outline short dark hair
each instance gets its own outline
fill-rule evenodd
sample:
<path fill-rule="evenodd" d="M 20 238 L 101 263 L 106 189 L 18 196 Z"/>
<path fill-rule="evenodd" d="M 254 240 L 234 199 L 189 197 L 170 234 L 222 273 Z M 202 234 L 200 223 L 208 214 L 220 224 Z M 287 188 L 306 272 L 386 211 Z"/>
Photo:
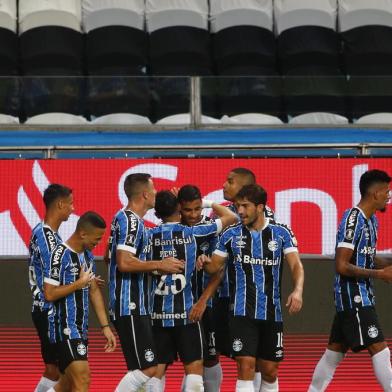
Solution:
<path fill-rule="evenodd" d="M 366 196 L 367 193 L 369 189 L 373 184 L 378 183 L 390 183 L 391 181 L 391 177 L 384 171 L 379 170 L 377 169 L 373 169 L 375 170 L 370 170 L 363 173 L 360 179 L 359 185 L 360 193 L 362 197 Z"/>
<path fill-rule="evenodd" d="M 230 171 L 242 177 L 246 180 L 247 184 L 256 184 L 256 177 L 254 173 L 250 170 L 246 168 L 238 167 L 240 168 L 235 168 Z"/>
<path fill-rule="evenodd" d="M 266 205 L 267 201 L 267 194 L 266 190 L 259 185 L 255 184 L 249 184 L 251 185 L 246 185 L 238 192 L 236 196 L 236 200 L 242 199 L 246 199 L 256 205 L 260 205 L 261 204 Z"/>
<path fill-rule="evenodd" d="M 50 184 L 45 190 L 43 194 L 43 201 L 45 205 L 46 208 L 48 208 L 58 199 L 66 198 L 72 194 L 72 189 L 63 185 L 62 185 L 55 183 L 54 184 Z"/>
<path fill-rule="evenodd" d="M 179 191 L 177 197 L 179 202 L 191 202 L 195 200 L 198 200 L 202 198 L 201 193 L 198 187 L 193 185 L 188 184 L 183 186 L 182 186 Z"/>
<path fill-rule="evenodd" d="M 156 195 L 155 208 L 155 214 L 158 218 L 163 220 L 173 215 L 176 211 L 179 203 L 177 197 L 173 193 L 168 190 L 159 191 Z"/>
<path fill-rule="evenodd" d="M 134 173 L 129 175 L 125 178 L 124 185 L 124 191 L 128 199 L 132 199 L 133 197 L 141 192 L 141 186 L 145 186 L 148 182 L 151 177 L 151 175 L 147 173 Z"/>
<path fill-rule="evenodd" d="M 104 219 L 97 213 L 93 211 L 88 211 L 81 215 L 77 223 L 76 230 L 77 231 L 79 231 L 83 229 L 87 229 L 91 227 L 105 229 L 106 227 L 106 223 Z"/>

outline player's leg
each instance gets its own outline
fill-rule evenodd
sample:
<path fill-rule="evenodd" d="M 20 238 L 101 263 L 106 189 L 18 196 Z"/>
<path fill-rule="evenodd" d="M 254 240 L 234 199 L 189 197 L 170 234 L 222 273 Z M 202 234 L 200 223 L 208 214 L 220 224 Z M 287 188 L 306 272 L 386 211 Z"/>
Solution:
<path fill-rule="evenodd" d="M 60 375 L 58 367 L 58 362 L 56 350 L 55 345 L 51 344 L 49 340 L 48 333 L 48 318 L 47 311 L 34 311 L 32 314 L 32 319 L 38 335 L 40 340 L 41 351 L 41 355 L 45 365 L 45 369 L 43 375 L 38 383 L 34 392 L 45 392 L 52 387 L 58 382 Z"/>
<path fill-rule="evenodd" d="M 200 322 L 190 324 L 176 327 L 175 328 L 177 350 L 180 358 L 184 365 L 185 375 L 185 380 L 184 391 L 187 392 L 204 391 L 203 374 L 203 358 L 205 354 L 206 343 L 205 342 L 203 329 Z"/>
<path fill-rule="evenodd" d="M 258 321 L 259 345 L 257 355 L 257 367 L 260 369 L 262 376 L 261 384 L 259 390 L 265 392 L 276 392 L 279 390 L 278 377 L 278 373 L 279 363 L 283 360 L 284 356 L 283 331 L 283 322 L 267 321 Z"/>
<path fill-rule="evenodd" d="M 204 372 L 203 370 L 204 384 L 205 392 L 219 392 L 221 387 L 222 379 L 222 369 L 219 361 L 219 357 L 217 352 L 216 341 L 215 321 L 213 317 L 213 309 L 209 306 L 204 313 L 202 323 L 205 336 L 205 339 L 207 343 L 207 351 L 204 357 Z"/>
<path fill-rule="evenodd" d="M 253 382 L 255 375 L 256 359 L 259 342 L 259 335 L 256 321 L 248 318 L 235 316 L 230 318 L 230 330 L 232 355 L 236 361 L 237 365 L 237 375 L 236 392 L 254 392 L 254 387 Z"/>
<path fill-rule="evenodd" d="M 163 392 L 164 390 L 164 385 L 162 382 L 162 378 L 164 378 L 167 366 L 166 364 L 159 364 L 158 363 L 156 372 L 154 376 L 150 378 L 144 386 L 144 391 L 147 392 Z"/>
<path fill-rule="evenodd" d="M 90 384 L 90 371 L 89 366 L 87 361 L 74 361 L 69 364 L 65 370 L 65 373 L 69 380 L 70 380 L 72 392 L 87 392 Z M 57 388 L 55 388 L 56 392 L 57 392 Z"/>
<path fill-rule="evenodd" d="M 123 316 L 113 322 L 120 340 L 123 353 L 127 366 L 128 372 L 120 381 L 116 388 L 115 392 L 135 392 L 146 383 L 149 379 L 155 375 L 157 367 L 156 355 L 156 351 L 152 333 L 151 319 L 147 316 Z"/>
<path fill-rule="evenodd" d="M 311 383 L 307 392 L 324 392 L 333 378 L 335 371 L 339 364 L 343 359 L 347 350 L 347 344 L 345 340 L 343 324 L 344 322 L 343 315 L 336 314 L 332 326 L 330 334 L 329 343 L 325 351 L 316 366 L 313 374 Z"/>

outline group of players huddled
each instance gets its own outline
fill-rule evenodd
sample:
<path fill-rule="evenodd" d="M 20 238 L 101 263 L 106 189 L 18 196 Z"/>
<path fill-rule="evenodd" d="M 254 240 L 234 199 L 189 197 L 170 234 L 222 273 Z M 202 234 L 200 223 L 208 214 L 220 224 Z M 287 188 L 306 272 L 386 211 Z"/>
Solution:
<path fill-rule="evenodd" d="M 230 171 L 223 186 L 224 197 L 228 202 L 227 207 L 203 198 L 197 186 L 192 185 L 156 192 L 151 176 L 145 173 L 135 173 L 127 176 L 123 185 L 129 203 L 116 214 L 112 222 L 109 241 L 104 259 L 108 263 L 109 315 L 118 335 L 128 371 L 117 385 L 115 392 L 164 392 L 166 369 L 178 358 L 182 361 L 185 373 L 181 392 L 219 392 L 222 381 L 222 369 L 218 360 L 221 354 L 233 358 L 237 363 L 238 377 L 235 392 L 278 391 L 278 366 L 284 356 L 281 287 L 283 261 L 287 262 L 292 276 L 293 288 L 285 303 L 290 315 L 301 310 L 304 274 L 295 236 L 289 227 L 275 220 L 273 211 L 267 205 L 267 193 L 256 181 L 255 175 L 247 168 L 237 168 Z M 71 237 L 64 243 L 57 233 L 61 223 L 67 220 L 73 210 L 72 190 L 63 185 L 52 184 L 45 190 L 43 198 L 46 209 L 45 220 L 34 228 L 30 244 L 29 274 L 33 300 L 32 316 L 40 339 L 45 371 L 34 391 L 83 392 L 88 390 L 90 379 L 88 361 L 88 323 L 89 301 L 94 309 L 106 340 L 105 352 L 112 352 L 116 347 L 116 339 L 110 326 L 101 291 L 105 283 L 96 273 L 92 250 L 104 236 L 106 223 L 96 212 L 88 211 L 81 216 Z M 383 171 L 371 170 L 362 175 L 360 183 L 361 199 L 359 204 L 346 212 L 339 227 L 337 237 L 335 299 L 337 310 L 328 347 L 315 370 L 309 392 L 324 391 L 331 380 L 335 369 L 349 347 L 355 351 L 366 347 L 372 356 L 376 376 L 385 391 L 392 391 L 392 373 L 388 349 L 376 317 L 371 277 L 392 281 L 392 267 L 384 265 L 376 269 L 375 251 L 377 234 L 376 211 L 385 209 L 389 196 L 390 177 Z M 153 228 L 146 228 L 142 218 L 152 207 L 161 224 Z M 212 214 L 203 215 L 204 209 L 212 209 Z"/>

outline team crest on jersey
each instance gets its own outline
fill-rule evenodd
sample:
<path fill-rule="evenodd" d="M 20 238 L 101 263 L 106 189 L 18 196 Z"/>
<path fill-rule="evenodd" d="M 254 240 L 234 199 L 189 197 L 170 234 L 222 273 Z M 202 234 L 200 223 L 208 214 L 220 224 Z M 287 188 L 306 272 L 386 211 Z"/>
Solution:
<path fill-rule="evenodd" d="M 87 347 L 83 343 L 79 343 L 77 347 L 77 351 L 79 355 L 83 356 L 86 355 L 87 351 Z"/>
<path fill-rule="evenodd" d="M 354 302 L 357 303 L 361 303 L 362 301 L 361 296 L 357 295 L 354 297 Z"/>
<path fill-rule="evenodd" d="M 234 351 L 237 352 L 241 351 L 243 347 L 243 343 L 242 343 L 241 339 L 236 338 L 233 342 L 233 345 L 232 346 Z"/>
<path fill-rule="evenodd" d="M 271 251 L 276 251 L 278 249 L 278 245 L 277 241 L 273 240 L 271 240 L 268 244 L 268 249 Z"/>
<path fill-rule="evenodd" d="M 347 229 L 345 233 L 345 238 L 348 240 L 352 240 L 354 237 L 354 230 L 352 229 Z"/>
<path fill-rule="evenodd" d="M 208 242 L 206 241 L 207 242 L 203 242 L 200 246 L 200 250 L 204 253 L 206 253 L 209 249 L 210 246 Z"/>
<path fill-rule="evenodd" d="M 70 328 L 64 328 L 63 333 L 66 335 L 70 335 L 71 333 L 71 332 Z"/>
<path fill-rule="evenodd" d="M 136 308 L 136 304 L 133 302 L 131 302 L 129 306 L 131 310 L 135 310 Z"/>
<path fill-rule="evenodd" d="M 152 350 L 151 349 L 147 349 L 146 351 L 145 349 L 145 358 L 147 362 L 152 362 L 154 360 L 155 356 Z"/>
<path fill-rule="evenodd" d="M 368 328 L 368 336 L 373 339 L 377 337 L 379 333 L 378 329 L 373 325 Z"/>

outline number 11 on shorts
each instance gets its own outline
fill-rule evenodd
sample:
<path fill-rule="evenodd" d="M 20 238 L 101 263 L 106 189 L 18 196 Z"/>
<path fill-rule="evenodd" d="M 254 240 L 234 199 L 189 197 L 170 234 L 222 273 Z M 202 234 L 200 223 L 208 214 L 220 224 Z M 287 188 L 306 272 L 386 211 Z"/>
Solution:
<path fill-rule="evenodd" d="M 277 335 L 277 346 L 275 347 L 282 348 L 283 346 L 283 332 L 278 332 Z"/>

